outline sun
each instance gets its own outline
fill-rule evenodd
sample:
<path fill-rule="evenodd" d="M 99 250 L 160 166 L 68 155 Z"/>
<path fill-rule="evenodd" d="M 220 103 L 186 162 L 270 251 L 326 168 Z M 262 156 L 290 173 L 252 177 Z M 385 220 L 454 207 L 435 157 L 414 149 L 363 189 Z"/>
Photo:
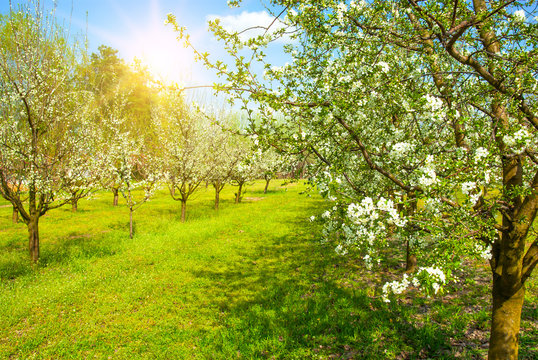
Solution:
<path fill-rule="evenodd" d="M 136 58 L 147 67 L 156 80 L 166 83 L 181 83 L 192 80 L 193 76 L 194 60 L 194 55 L 191 49 L 186 48 L 177 40 L 177 36 L 171 27 L 164 25 L 163 21 L 159 21 L 155 19 L 149 24 L 140 26 L 134 29 L 128 39 L 123 42 L 124 51 L 128 60 L 132 61 Z"/>
<path fill-rule="evenodd" d="M 132 46 L 135 48 L 133 52 L 148 68 L 155 78 L 164 82 L 181 82 L 192 77 L 193 66 L 194 62 L 194 56 L 190 50 L 185 48 L 177 41 L 176 36 L 171 28 L 165 28 L 163 24 L 159 26 L 154 26 L 147 32 L 141 35 Z"/>

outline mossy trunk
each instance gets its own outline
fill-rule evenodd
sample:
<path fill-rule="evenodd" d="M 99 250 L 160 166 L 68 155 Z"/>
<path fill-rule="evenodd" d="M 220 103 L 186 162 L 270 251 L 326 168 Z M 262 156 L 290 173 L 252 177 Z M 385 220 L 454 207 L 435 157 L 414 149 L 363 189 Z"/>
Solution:
<path fill-rule="evenodd" d="M 17 224 L 19 219 L 19 215 L 18 210 L 16 206 L 13 206 L 12 218 L 12 222 L 15 224 Z"/>
<path fill-rule="evenodd" d="M 73 212 L 77 212 L 78 208 L 78 199 L 73 199 L 71 202 L 72 207 L 71 210 Z"/>
<path fill-rule="evenodd" d="M 181 221 L 183 224 L 186 220 L 186 201 L 181 200 Z"/>
<path fill-rule="evenodd" d="M 525 287 L 521 286 L 515 293 L 506 288 L 500 276 L 495 276 L 493 283 L 492 297 L 493 301 L 492 318 L 488 359 L 491 360 L 514 360 L 518 359 L 518 342 L 520 327 L 521 312 L 524 300 Z"/>
<path fill-rule="evenodd" d="M 503 168 L 503 196 L 511 205 L 502 215 L 502 232 L 495 240 L 492 247 L 492 257 L 490 261 L 493 277 L 491 327 L 489 350 L 488 356 L 489 360 L 514 360 L 518 358 L 518 343 L 522 308 L 524 300 L 525 288 L 525 280 L 532 268 L 524 268 L 526 241 L 530 227 L 536 216 L 536 196 L 527 196 L 524 201 L 517 191 L 523 184 L 523 161 L 521 156 L 507 156 L 502 158 Z M 503 124 L 507 126 L 507 113 L 503 107 L 493 106 L 492 108 L 499 119 L 503 119 Z"/>
<path fill-rule="evenodd" d="M 28 225 L 29 241 L 29 254 L 31 259 L 33 263 L 37 263 L 39 259 L 40 255 L 39 240 L 39 228 L 38 226 L 39 222 L 39 218 L 37 215 L 33 215 L 28 222 L 27 227 Z"/>

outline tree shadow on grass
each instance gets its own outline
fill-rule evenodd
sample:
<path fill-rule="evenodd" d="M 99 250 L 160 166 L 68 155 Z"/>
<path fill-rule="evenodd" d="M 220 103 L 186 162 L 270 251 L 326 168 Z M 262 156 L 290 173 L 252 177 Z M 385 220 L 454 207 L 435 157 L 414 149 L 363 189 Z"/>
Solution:
<path fill-rule="evenodd" d="M 98 258 L 115 255 L 120 248 L 120 240 L 116 237 L 105 236 L 107 234 L 83 234 L 73 233 L 66 238 L 62 239 L 55 243 L 48 243 L 42 250 L 39 262 L 41 266 L 49 266 L 57 264 L 69 264 L 73 259 L 90 258 Z"/>
<path fill-rule="evenodd" d="M 17 278 L 28 274 L 32 271 L 32 267 L 29 260 L 28 256 L 25 257 L 21 256 L 16 256 L 8 258 L 9 259 L 4 258 L 0 260 L 0 281 L 13 280 Z"/>
<path fill-rule="evenodd" d="M 429 357 L 450 358 L 447 340 L 449 336 L 438 326 L 431 323 L 417 325 L 412 319 L 410 310 L 404 307 L 387 305 L 378 298 L 372 298 L 360 283 L 347 287 L 341 284 L 342 274 L 349 271 L 330 250 L 321 248 L 317 242 L 303 239 L 309 230 L 302 221 L 294 223 L 295 234 L 268 240 L 253 253 L 243 254 L 243 261 L 233 263 L 225 268 L 207 267 L 202 270 L 192 271 L 194 275 L 212 283 L 212 289 L 219 289 L 213 293 L 208 293 L 209 301 L 216 302 L 221 314 L 218 330 L 208 331 L 200 341 L 199 348 L 207 358 L 318 358 L 365 359 L 424 358 Z"/>

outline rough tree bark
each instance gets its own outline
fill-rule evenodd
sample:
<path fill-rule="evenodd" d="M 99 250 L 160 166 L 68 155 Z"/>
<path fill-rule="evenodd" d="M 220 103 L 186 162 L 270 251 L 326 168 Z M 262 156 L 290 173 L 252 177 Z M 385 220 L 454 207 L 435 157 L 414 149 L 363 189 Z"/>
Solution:
<path fill-rule="evenodd" d="M 17 207 L 14 205 L 13 204 L 12 221 L 15 224 L 17 224 L 19 219 L 19 215 Z"/>
<path fill-rule="evenodd" d="M 112 188 L 113 196 L 114 194 L 113 202 L 113 206 L 118 206 L 119 194 L 119 189 L 117 188 Z"/>
<path fill-rule="evenodd" d="M 266 182 L 264 190 L 264 194 L 266 194 L 267 193 L 269 184 L 271 180 L 271 177 L 266 175 L 264 177 Z"/>
<path fill-rule="evenodd" d="M 130 238 L 132 239 L 134 234 L 133 219 L 133 210 L 134 209 L 130 208 L 130 217 L 129 230 Z"/>
<path fill-rule="evenodd" d="M 406 243 L 406 272 L 411 273 L 415 272 L 417 265 L 417 260 L 416 256 L 413 252 L 412 246 L 409 239 L 408 239 Z M 417 204 L 416 195 L 414 192 L 408 192 L 408 199 L 409 203 L 406 208 L 407 214 L 411 218 L 415 213 L 417 208 Z"/>
<path fill-rule="evenodd" d="M 241 181 L 239 184 L 239 186 L 238 190 L 236 194 L 235 203 L 237 204 L 241 202 L 241 196 L 243 184 Z"/>
<path fill-rule="evenodd" d="M 186 200 L 181 200 L 181 222 L 184 223 L 186 219 Z"/>
<path fill-rule="evenodd" d="M 31 258 L 34 263 L 38 262 L 40 256 L 39 239 L 39 231 L 38 227 L 39 221 L 39 216 L 36 214 L 32 214 L 30 218 L 28 223 L 29 243 L 29 253 Z"/>

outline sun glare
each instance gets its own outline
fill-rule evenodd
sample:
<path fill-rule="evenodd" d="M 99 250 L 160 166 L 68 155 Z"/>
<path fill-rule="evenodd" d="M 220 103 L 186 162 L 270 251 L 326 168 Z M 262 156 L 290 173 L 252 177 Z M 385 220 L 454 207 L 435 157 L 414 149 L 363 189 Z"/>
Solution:
<path fill-rule="evenodd" d="M 154 24 L 144 32 L 138 32 L 130 41 L 128 47 L 129 55 L 132 59 L 137 58 L 147 67 L 155 78 L 166 83 L 180 83 L 191 80 L 193 76 L 193 69 L 194 57 L 192 51 L 184 47 L 177 41 L 176 36 L 172 29 L 164 26 L 163 24 Z"/>

